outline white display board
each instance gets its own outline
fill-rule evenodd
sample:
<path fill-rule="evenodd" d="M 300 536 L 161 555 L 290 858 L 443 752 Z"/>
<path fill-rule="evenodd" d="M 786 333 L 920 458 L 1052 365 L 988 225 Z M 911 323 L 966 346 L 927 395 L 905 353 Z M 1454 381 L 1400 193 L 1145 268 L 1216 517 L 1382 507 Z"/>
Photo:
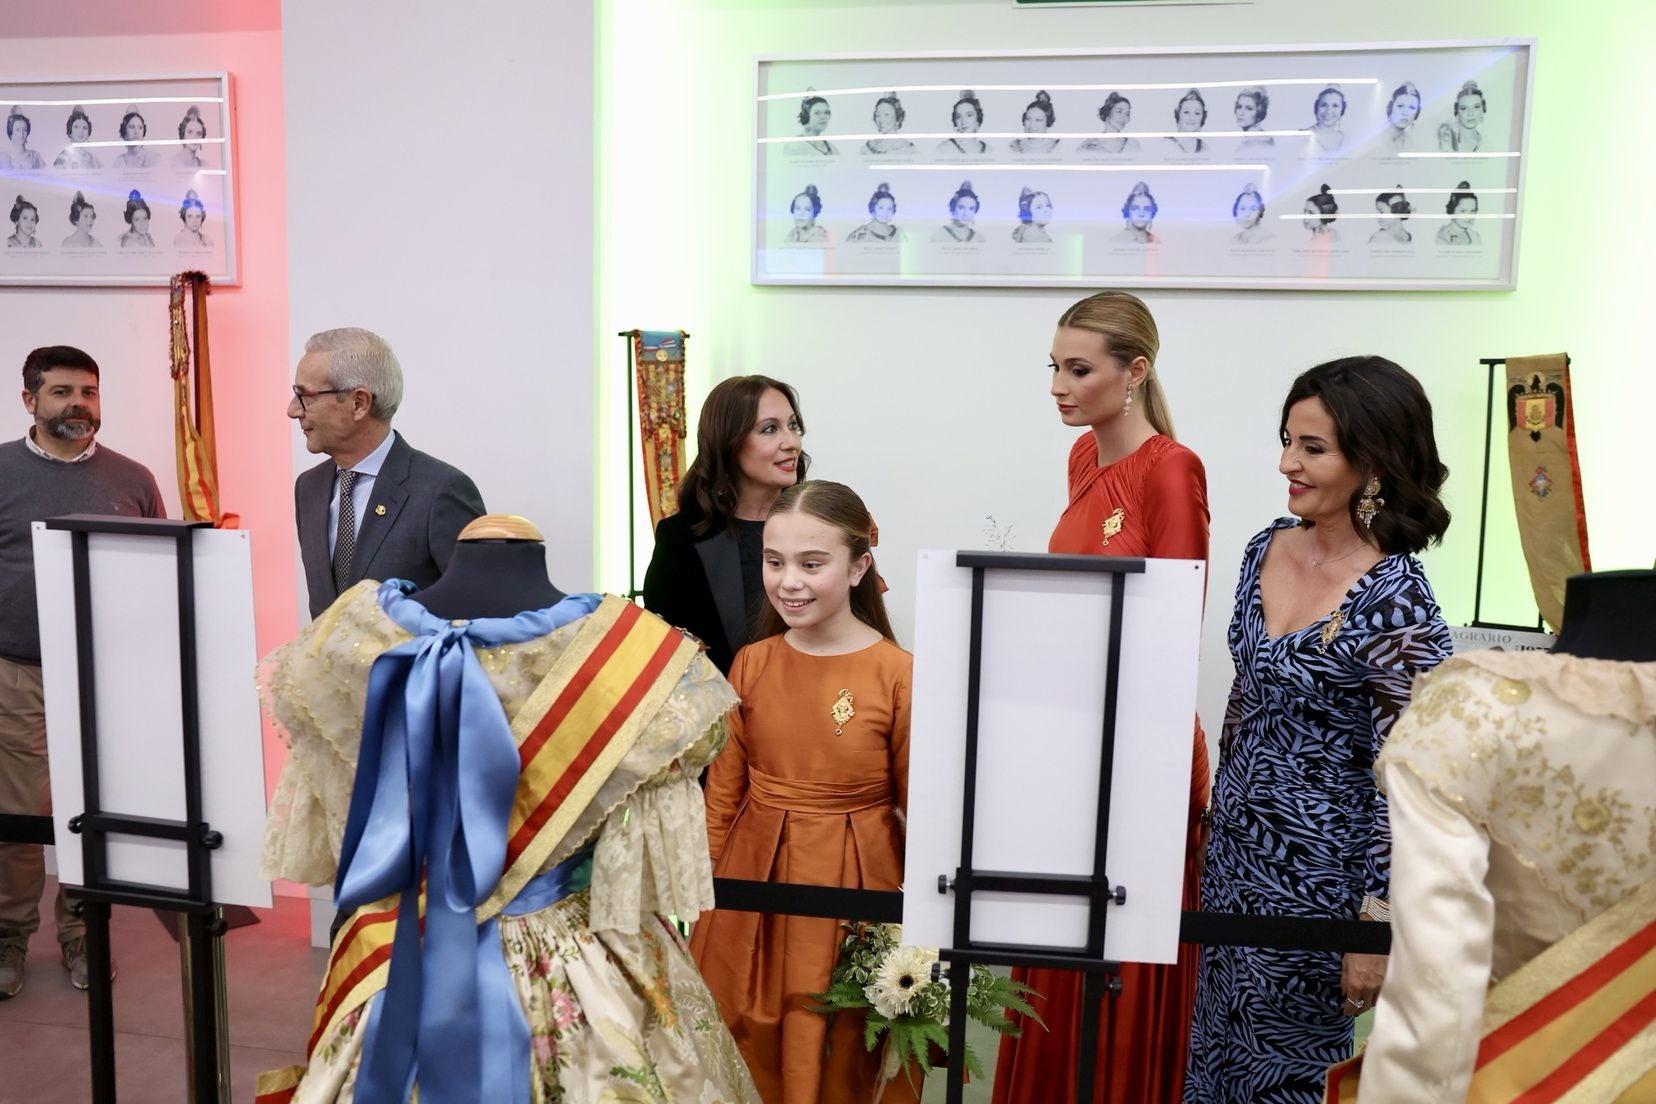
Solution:
<path fill-rule="evenodd" d="M 102 811 L 106 813 L 183 820 L 184 806 L 177 566 L 174 541 L 150 536 L 90 534 L 88 545 Z M 244 531 L 201 529 L 193 535 L 198 695 L 204 820 L 224 837 L 211 859 L 212 889 L 216 903 L 271 907 L 270 886 L 257 876 L 266 809 L 260 715 L 254 681 L 256 652 L 249 534 Z M 68 819 L 83 811 L 80 692 L 70 533 L 35 522 L 33 530 L 58 873 L 64 885 L 85 884 L 81 838 L 68 830 Z M 183 843 L 119 835 L 108 838 L 108 877 L 185 892 L 189 886 Z"/>
<path fill-rule="evenodd" d="M 1063 875 L 1092 874 L 1112 576 L 1099 572 L 992 570 L 985 573 L 973 869 Z M 1106 873 L 1129 892 L 1125 904 L 1108 906 L 1105 959 L 1171 964 L 1177 953 L 1193 741 L 1204 570 L 1200 561 L 1148 560 L 1145 572 L 1126 576 Z M 972 570 L 956 566 L 957 552 L 930 550 L 919 553 L 903 939 L 909 944 L 953 946 L 955 896 L 937 890 L 938 875 L 953 876 L 960 862 Z M 1086 943 L 1087 902 L 1084 898 L 974 892 L 972 939 L 1079 951 Z"/>

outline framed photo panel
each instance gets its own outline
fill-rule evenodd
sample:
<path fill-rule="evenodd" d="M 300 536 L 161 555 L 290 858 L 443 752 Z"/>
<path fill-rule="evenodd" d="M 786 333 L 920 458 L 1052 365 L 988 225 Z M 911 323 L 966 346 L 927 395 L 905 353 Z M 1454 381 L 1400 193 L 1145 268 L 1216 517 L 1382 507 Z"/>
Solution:
<path fill-rule="evenodd" d="M 0 285 L 165 285 L 176 271 L 205 271 L 215 284 L 238 284 L 234 203 L 233 118 L 228 74 L 218 73 L 56 81 L 0 81 L 0 108 L 5 111 L 5 142 L 0 147 L 0 216 Z"/>
<path fill-rule="evenodd" d="M 1531 39 L 1439 43 L 759 58 L 756 76 L 752 280 L 760 284 L 1067 286 L 1324 289 L 1510 290 L 1515 286 L 1534 43 Z"/>

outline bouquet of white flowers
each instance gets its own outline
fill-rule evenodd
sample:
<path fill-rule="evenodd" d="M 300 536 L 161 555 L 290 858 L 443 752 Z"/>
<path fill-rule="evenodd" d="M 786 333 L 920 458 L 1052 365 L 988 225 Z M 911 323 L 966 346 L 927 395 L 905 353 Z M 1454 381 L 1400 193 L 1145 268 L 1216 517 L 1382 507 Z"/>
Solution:
<path fill-rule="evenodd" d="M 843 1010 L 866 1011 L 865 1044 L 870 1051 L 885 1037 L 876 1103 L 887 1084 L 905 1069 L 913 1082 L 916 1069 L 922 1078 L 932 1067 L 932 1047 L 947 1056 L 951 990 L 946 968 L 934 979 L 934 966 L 940 961 L 937 949 L 901 945 L 898 924 L 849 923 L 827 992 L 813 995 L 819 1012 L 830 1015 Z M 1026 985 L 994 974 L 981 964 L 971 965 L 967 1015 L 999 1033 L 1015 1036 L 1021 1031 L 1009 1013 L 1015 1010 L 1041 1023 L 1026 999 L 1032 992 Z M 984 1075 L 980 1061 L 968 1045 L 963 1057 L 966 1070 L 976 1078 Z"/>

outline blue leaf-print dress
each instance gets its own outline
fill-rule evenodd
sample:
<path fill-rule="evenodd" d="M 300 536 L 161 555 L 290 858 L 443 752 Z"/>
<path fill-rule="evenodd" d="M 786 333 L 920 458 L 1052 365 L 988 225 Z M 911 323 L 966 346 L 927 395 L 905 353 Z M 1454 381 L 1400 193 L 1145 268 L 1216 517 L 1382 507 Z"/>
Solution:
<path fill-rule="evenodd" d="M 1384 801 L 1371 768 L 1387 732 L 1409 699 L 1412 679 L 1450 655 L 1451 640 L 1420 563 L 1410 555 L 1385 556 L 1353 585 L 1342 602 L 1337 630 L 1328 634 L 1332 616 L 1274 639 L 1268 636 L 1259 595 L 1259 571 L 1274 532 L 1299 522 L 1284 518 L 1249 541 L 1228 638 L 1237 673 L 1227 708 L 1213 793 L 1211 834 L 1202 885 L 1202 907 L 1208 911 L 1353 919 L 1366 895 L 1387 899 L 1390 841 Z M 1325 1067 L 1351 1055 L 1354 1022 L 1342 1014 L 1340 954 L 1212 946 L 1203 948 L 1184 1102 L 1190 1104 L 1314 1104 L 1322 1100 Z"/>

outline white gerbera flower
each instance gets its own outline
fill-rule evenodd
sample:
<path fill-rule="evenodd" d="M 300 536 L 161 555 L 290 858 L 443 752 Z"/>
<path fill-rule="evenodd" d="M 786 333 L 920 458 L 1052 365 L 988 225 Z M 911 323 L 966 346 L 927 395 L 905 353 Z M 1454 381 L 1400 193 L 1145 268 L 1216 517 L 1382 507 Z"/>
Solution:
<path fill-rule="evenodd" d="M 879 1014 L 891 1020 L 912 1012 L 919 993 L 932 983 L 931 968 L 938 958 L 937 949 L 911 946 L 900 946 L 891 951 L 877 968 L 873 981 L 864 988 L 865 995 Z"/>

